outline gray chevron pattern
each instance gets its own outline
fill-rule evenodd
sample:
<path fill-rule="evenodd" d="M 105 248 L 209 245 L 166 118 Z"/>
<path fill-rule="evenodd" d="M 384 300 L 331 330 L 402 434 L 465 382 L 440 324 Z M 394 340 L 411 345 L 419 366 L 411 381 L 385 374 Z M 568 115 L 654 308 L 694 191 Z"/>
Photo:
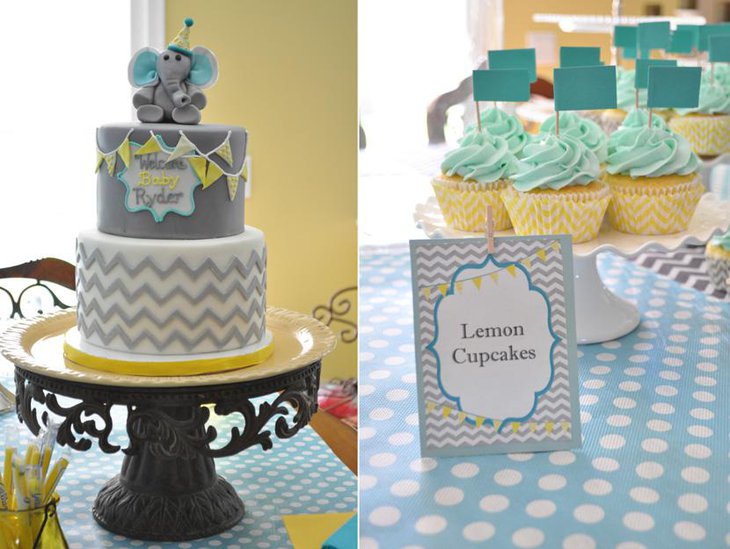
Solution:
<path fill-rule="evenodd" d="M 498 261 L 518 261 L 529 256 L 533 260 L 530 270 L 533 284 L 544 291 L 548 295 L 553 313 L 553 330 L 561 338 L 554 351 L 554 378 L 550 389 L 540 398 L 532 419 L 538 425 L 534 432 L 527 423 L 521 425 L 515 433 L 510 426 L 505 426 L 498 434 L 488 423 L 479 428 L 468 422 L 459 423 L 457 414 L 453 413 L 444 418 L 442 414 L 436 413 L 428 414 L 425 418 L 426 439 L 429 446 L 435 448 L 490 445 L 498 443 L 570 439 L 571 433 L 559 427 L 562 423 L 571 421 L 571 408 L 567 353 L 567 324 L 562 265 L 558 260 L 560 253 L 548 248 L 544 262 L 535 255 L 538 250 L 547 246 L 550 242 L 530 242 L 514 241 L 509 243 L 499 242 L 495 256 Z M 482 240 L 466 244 L 451 244 L 447 242 L 432 241 L 421 244 L 416 248 L 414 267 L 420 284 L 435 285 L 449 281 L 458 267 L 467 263 L 478 263 L 484 261 L 486 251 Z M 436 359 L 429 351 L 421 352 L 434 338 L 434 308 L 439 294 L 434 291 L 429 299 L 420 294 L 419 318 L 420 328 L 419 351 L 422 357 L 424 399 L 440 406 L 454 406 L 453 402 L 443 395 L 438 385 Z M 552 422 L 557 426 L 549 433 L 546 427 L 546 422 Z"/>
<path fill-rule="evenodd" d="M 120 250 L 111 253 L 87 243 L 77 243 L 77 260 L 78 328 L 83 338 L 90 343 L 115 351 L 163 355 L 206 353 L 233 350 L 257 343 L 265 336 L 266 247 L 249 251 L 245 257 L 231 257 L 222 262 L 208 258 L 198 265 L 191 265 L 183 255 L 163 267 L 154 256 L 145 257 L 140 261 L 132 261 Z"/>

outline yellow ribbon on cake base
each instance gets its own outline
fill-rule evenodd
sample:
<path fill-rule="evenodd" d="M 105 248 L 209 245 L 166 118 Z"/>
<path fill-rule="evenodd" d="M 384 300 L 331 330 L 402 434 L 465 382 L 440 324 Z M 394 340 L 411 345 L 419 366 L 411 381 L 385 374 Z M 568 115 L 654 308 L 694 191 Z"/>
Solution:
<path fill-rule="evenodd" d="M 273 352 L 273 341 L 259 350 L 243 355 L 194 360 L 161 362 L 153 361 L 129 361 L 100 357 L 86 353 L 72 346 L 68 342 L 64 342 L 64 355 L 67 361 L 85 368 L 117 374 L 152 377 L 189 376 L 222 372 L 244 368 L 258 364 L 269 358 Z"/>

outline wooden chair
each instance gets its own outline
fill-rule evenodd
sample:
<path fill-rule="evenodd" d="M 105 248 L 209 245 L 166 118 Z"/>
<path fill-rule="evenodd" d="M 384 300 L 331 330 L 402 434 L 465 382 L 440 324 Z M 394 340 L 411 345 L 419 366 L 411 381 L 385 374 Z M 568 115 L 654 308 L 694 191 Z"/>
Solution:
<path fill-rule="evenodd" d="M 53 309 L 59 308 L 63 309 L 71 307 L 58 297 L 57 292 L 50 284 L 57 285 L 72 291 L 75 290 L 75 266 L 63 260 L 52 258 L 44 258 L 5 268 L 0 268 L 0 281 L 12 279 L 30 279 L 35 281 L 26 286 L 16 293 L 6 285 L 0 284 L 0 292 L 9 298 L 10 304 L 10 312 L 7 316 L 0 313 L 0 318 L 24 318 L 45 312 L 41 310 L 29 310 L 23 307 L 23 299 L 31 289 L 39 288 L 43 289 L 51 299 Z"/>

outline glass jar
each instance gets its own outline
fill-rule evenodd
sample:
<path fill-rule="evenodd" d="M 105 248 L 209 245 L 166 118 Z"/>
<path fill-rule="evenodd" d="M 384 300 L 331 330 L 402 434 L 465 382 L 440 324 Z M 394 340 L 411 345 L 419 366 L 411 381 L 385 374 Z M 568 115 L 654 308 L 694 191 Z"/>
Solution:
<path fill-rule="evenodd" d="M 59 498 L 56 493 L 51 501 L 43 507 L 19 511 L 7 510 L 0 510 L 0 547 L 12 549 L 68 549 L 68 545 L 59 523 L 57 512 Z"/>

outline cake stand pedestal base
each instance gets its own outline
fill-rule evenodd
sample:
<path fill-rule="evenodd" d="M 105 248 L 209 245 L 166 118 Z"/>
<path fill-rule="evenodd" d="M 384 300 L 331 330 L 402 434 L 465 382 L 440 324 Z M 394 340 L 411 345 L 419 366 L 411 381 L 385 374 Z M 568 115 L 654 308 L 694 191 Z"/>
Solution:
<path fill-rule="evenodd" d="M 577 339 L 579 344 L 589 344 L 603 342 L 620 338 L 634 330 L 640 324 L 640 315 L 637 307 L 612 293 L 604 284 L 599 275 L 596 260 L 598 255 L 574 256 L 575 294 L 575 306 Z"/>

